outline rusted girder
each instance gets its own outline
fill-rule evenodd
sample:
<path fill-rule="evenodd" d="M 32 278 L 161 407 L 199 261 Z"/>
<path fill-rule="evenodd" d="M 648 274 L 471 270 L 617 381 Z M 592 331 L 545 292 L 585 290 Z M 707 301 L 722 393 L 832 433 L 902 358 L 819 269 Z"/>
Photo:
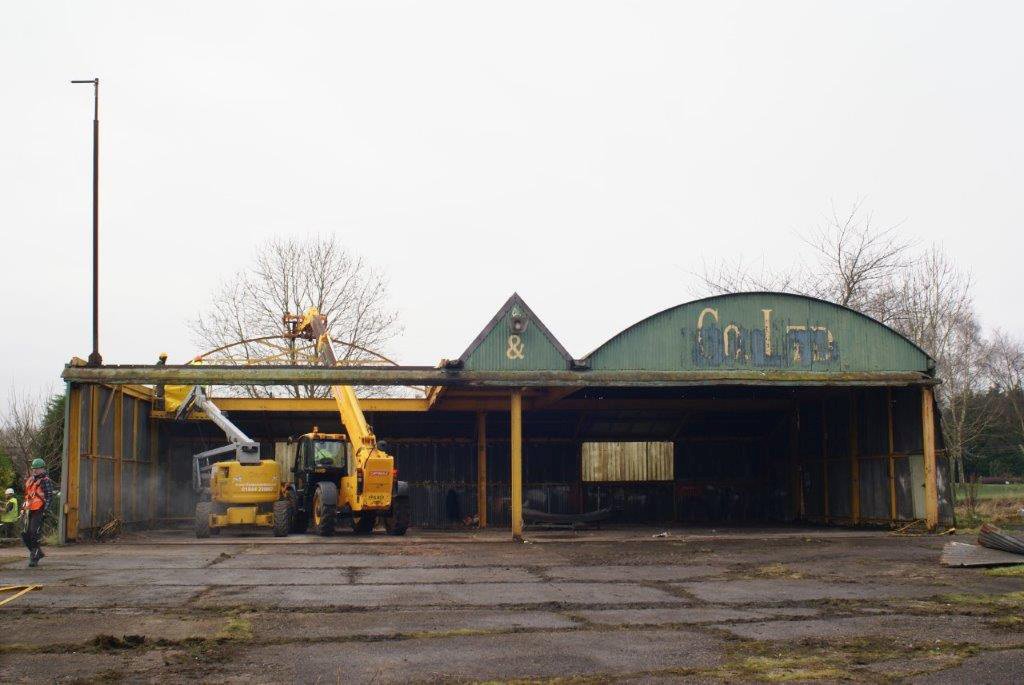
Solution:
<path fill-rule="evenodd" d="M 420 366 L 341 366 L 333 368 L 303 366 L 123 365 L 92 367 L 67 365 L 62 374 L 63 380 L 77 383 L 195 385 L 411 385 L 489 387 L 651 387 L 719 385 L 812 386 L 898 386 L 935 384 L 936 380 L 921 373 L 805 373 L 789 371 L 709 371 L 705 372 L 572 370 L 556 371 L 472 371 Z"/>

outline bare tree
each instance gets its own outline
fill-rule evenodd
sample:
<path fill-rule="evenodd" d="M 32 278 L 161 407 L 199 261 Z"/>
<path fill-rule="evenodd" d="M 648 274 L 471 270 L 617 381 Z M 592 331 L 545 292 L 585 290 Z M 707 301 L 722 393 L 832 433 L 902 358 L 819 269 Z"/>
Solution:
<path fill-rule="evenodd" d="M 54 421 L 45 421 L 47 410 L 51 402 L 49 393 L 38 394 L 14 391 L 9 396 L 6 410 L 0 420 L 0 450 L 10 458 L 17 474 L 24 478 L 29 471 L 32 460 L 36 458 L 43 458 L 49 471 L 53 472 L 60 467 L 62 455 L 59 445 L 60 437 L 57 433 L 62 432 L 64 426 Z"/>
<path fill-rule="evenodd" d="M 343 247 L 333 234 L 302 239 L 282 238 L 269 240 L 257 248 L 253 264 L 222 283 L 211 299 L 208 309 L 191 325 L 196 343 L 213 352 L 206 357 L 207 361 L 299 364 L 308 362 L 308 344 L 280 337 L 285 331 L 281 317 L 315 307 L 326 316 L 332 337 L 337 340 L 336 353 L 342 363 L 370 363 L 379 361 L 388 342 L 400 332 L 397 314 L 388 304 L 388 282 L 383 273 Z M 294 397 L 323 397 L 330 389 L 317 386 L 290 386 L 284 391 Z M 255 397 L 273 396 L 274 387 L 247 386 L 241 391 Z"/>
<path fill-rule="evenodd" d="M 820 298 L 856 309 L 886 323 L 891 320 L 893 305 L 891 283 L 911 262 L 914 242 L 900 237 L 897 232 L 899 225 L 879 227 L 869 212 L 864 211 L 862 201 L 858 200 L 845 212 L 840 212 L 833 203 L 830 212 L 818 226 L 797 236 L 809 252 L 788 268 L 772 269 L 763 261 L 756 270 L 741 259 L 733 262 L 722 260 L 713 264 L 704 264 L 701 272 L 697 274 L 701 289 L 707 294 L 762 290 L 797 293 Z"/>
<path fill-rule="evenodd" d="M 988 365 L 987 356 L 989 349 L 975 316 L 971 294 L 972 280 L 937 244 L 918 252 L 915 241 L 899 236 L 898 225 L 879 226 L 858 200 L 844 213 L 833 207 L 830 215 L 814 229 L 799 236 L 805 247 L 805 253 L 795 265 L 784 269 L 769 269 L 763 261 L 758 270 L 740 261 L 706 265 L 698 276 L 702 289 L 709 294 L 757 290 L 791 292 L 820 298 L 855 309 L 887 324 L 926 350 L 936 361 L 938 376 L 944 380 L 937 395 L 944 417 L 944 438 L 957 475 L 962 480 L 964 454 L 981 436 L 992 420 L 990 413 L 976 411 Z"/>
<path fill-rule="evenodd" d="M 998 330 L 994 331 L 988 362 L 988 371 L 993 384 L 1005 397 L 1011 411 L 1017 442 L 1017 448 L 1024 453 L 1024 340 Z"/>

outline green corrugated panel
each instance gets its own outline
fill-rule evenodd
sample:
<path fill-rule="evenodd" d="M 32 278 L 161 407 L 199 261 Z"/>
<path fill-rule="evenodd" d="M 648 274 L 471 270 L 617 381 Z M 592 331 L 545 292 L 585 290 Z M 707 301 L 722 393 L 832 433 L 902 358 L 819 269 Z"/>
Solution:
<path fill-rule="evenodd" d="M 928 372 L 930 359 L 921 349 L 888 327 L 844 307 L 807 297 L 776 293 L 742 293 L 712 297 L 677 306 L 654 315 L 621 332 L 588 356 L 590 368 L 600 370 L 699 371 L 720 369 L 810 372 Z"/>
<path fill-rule="evenodd" d="M 519 297 L 514 294 L 499 311 L 461 358 L 465 369 L 469 370 L 526 371 L 551 370 L 567 370 L 571 364 L 571 358 L 561 345 Z M 510 325 L 514 309 L 528 321 L 525 331 L 515 334 Z"/>

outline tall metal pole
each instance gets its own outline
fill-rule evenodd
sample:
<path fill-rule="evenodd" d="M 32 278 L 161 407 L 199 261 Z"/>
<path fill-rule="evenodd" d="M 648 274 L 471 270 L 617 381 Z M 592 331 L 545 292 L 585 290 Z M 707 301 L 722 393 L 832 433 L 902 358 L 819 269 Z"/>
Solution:
<path fill-rule="evenodd" d="M 92 350 L 88 358 L 88 365 L 93 366 L 102 366 L 102 358 L 99 352 L 99 318 L 98 313 L 99 291 L 99 211 L 98 207 L 99 193 L 99 159 L 99 135 L 98 96 L 99 78 L 89 80 L 72 80 L 72 84 L 92 84 L 94 88 L 93 154 L 93 277 L 92 300 Z"/>

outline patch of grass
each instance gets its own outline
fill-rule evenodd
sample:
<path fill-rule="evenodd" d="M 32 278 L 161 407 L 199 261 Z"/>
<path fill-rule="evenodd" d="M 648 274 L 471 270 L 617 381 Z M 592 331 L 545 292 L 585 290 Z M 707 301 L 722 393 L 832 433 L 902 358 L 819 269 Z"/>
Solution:
<path fill-rule="evenodd" d="M 1002 594 L 988 595 L 954 594 L 942 595 L 940 599 L 951 604 L 977 606 L 1000 608 L 1020 608 L 1024 607 L 1024 591 Z"/>
<path fill-rule="evenodd" d="M 979 650 L 976 645 L 947 643 L 905 644 L 890 639 L 876 638 L 861 638 L 831 642 L 813 639 L 790 643 L 779 643 L 752 641 L 742 642 L 730 647 L 727 664 L 702 674 L 719 679 L 770 682 L 831 681 L 849 679 L 862 679 L 867 672 L 865 666 L 896 660 L 909 660 L 919 665 L 923 672 L 955 665 Z M 877 680 L 877 672 L 871 678 Z"/>
<path fill-rule="evenodd" d="M 216 636 L 217 639 L 233 640 L 240 641 L 250 641 L 253 637 L 252 623 L 248 620 L 240 617 L 229 617 L 224 627 Z"/>
<path fill-rule="evenodd" d="M 768 565 L 757 567 L 750 574 L 760 578 L 776 578 L 799 579 L 803 578 L 803 575 L 787 567 L 781 563 L 776 563 Z"/>
<path fill-rule="evenodd" d="M 990 568 L 985 570 L 986 575 L 998 577 L 1024 577 L 1024 564 L 1011 566 Z"/>
<path fill-rule="evenodd" d="M 120 638 L 112 635 L 105 634 L 101 634 L 96 636 L 90 641 L 89 645 L 95 649 L 101 651 L 108 651 L 134 649 L 143 646 L 146 642 L 146 637 L 142 635 L 124 635 Z"/>
<path fill-rule="evenodd" d="M 1010 498 L 1019 500 L 1024 500 L 1024 483 L 1013 483 L 1009 484 L 977 484 L 977 496 L 979 500 Z M 966 492 L 964 486 L 958 484 L 956 487 L 957 502 L 959 503 L 966 498 Z"/>

